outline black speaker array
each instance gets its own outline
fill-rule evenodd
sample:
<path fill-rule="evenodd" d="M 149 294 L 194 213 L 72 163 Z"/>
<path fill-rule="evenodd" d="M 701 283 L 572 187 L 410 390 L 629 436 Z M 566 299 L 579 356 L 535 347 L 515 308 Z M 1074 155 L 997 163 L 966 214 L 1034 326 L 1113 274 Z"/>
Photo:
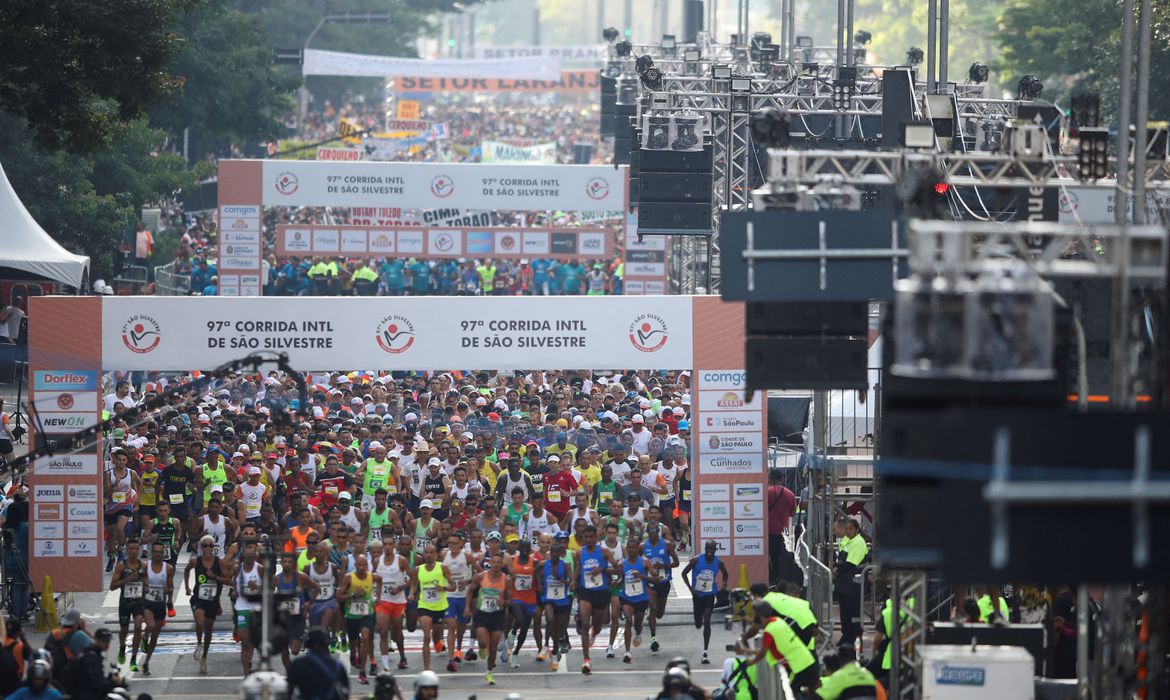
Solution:
<path fill-rule="evenodd" d="M 673 230 L 681 233 L 692 232 L 699 234 L 709 232 L 712 227 L 713 183 L 713 146 L 707 142 L 701 151 L 688 151 L 641 149 L 639 153 L 638 178 L 636 189 L 639 207 L 639 227 L 644 229 Z"/>

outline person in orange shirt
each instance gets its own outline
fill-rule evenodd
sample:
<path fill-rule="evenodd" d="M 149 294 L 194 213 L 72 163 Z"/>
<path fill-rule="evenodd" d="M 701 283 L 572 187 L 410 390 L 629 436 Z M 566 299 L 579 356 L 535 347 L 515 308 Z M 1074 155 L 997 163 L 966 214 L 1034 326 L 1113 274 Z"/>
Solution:
<path fill-rule="evenodd" d="M 512 577 L 514 594 L 511 609 L 511 625 L 507 638 L 506 660 L 513 669 L 519 667 L 519 651 L 523 646 L 537 609 L 536 590 L 534 580 L 534 572 L 537 561 L 531 551 L 531 542 L 527 539 L 520 539 L 517 544 L 517 555 L 511 558 L 508 567 Z M 533 629 L 538 655 L 542 654 L 543 646 L 539 629 Z"/>

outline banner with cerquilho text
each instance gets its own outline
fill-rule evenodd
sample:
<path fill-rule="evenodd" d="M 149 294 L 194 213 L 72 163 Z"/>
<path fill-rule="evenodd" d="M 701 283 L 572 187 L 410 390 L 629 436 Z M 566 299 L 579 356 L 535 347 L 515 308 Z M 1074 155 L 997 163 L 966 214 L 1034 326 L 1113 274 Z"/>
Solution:
<path fill-rule="evenodd" d="M 266 206 L 363 207 L 457 208 L 491 210 L 571 211 L 625 208 L 628 166 L 372 162 L 291 161 L 264 160 L 263 165 L 262 204 Z"/>
<path fill-rule="evenodd" d="M 177 370 L 208 369 L 257 351 L 288 352 L 292 366 L 307 370 L 330 369 L 413 370 L 489 367 L 504 370 L 568 367 L 584 369 L 659 369 L 692 367 L 693 297 L 580 297 L 375 297 L 340 300 L 328 298 L 104 297 L 102 301 L 102 368 L 124 370 Z"/>

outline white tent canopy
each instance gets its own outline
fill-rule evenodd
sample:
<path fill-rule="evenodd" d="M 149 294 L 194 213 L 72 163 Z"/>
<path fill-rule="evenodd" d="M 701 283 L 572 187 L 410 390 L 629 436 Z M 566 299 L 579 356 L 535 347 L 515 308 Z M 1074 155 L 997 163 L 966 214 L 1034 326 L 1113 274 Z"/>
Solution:
<path fill-rule="evenodd" d="M 10 268 L 53 280 L 80 289 L 87 274 L 90 262 L 89 257 L 71 253 L 55 241 L 34 219 L 22 203 L 13 189 L 1 164 L 0 166 L 0 268 Z"/>

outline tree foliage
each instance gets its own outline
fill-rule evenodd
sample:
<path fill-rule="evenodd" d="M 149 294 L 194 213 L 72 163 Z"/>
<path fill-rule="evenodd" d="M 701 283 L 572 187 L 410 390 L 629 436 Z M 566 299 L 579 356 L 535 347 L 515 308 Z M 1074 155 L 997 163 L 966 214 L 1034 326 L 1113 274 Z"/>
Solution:
<path fill-rule="evenodd" d="M 167 95 L 175 86 L 167 69 L 184 42 L 172 29 L 178 16 L 191 7 L 195 0 L 6 0 L 0 3 L 0 109 L 26 118 L 38 145 L 48 148 L 64 147 L 76 152 L 91 152 L 108 142 L 122 123 L 140 116 L 147 107 Z"/>

